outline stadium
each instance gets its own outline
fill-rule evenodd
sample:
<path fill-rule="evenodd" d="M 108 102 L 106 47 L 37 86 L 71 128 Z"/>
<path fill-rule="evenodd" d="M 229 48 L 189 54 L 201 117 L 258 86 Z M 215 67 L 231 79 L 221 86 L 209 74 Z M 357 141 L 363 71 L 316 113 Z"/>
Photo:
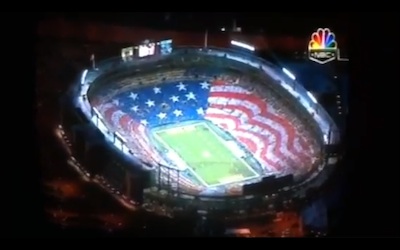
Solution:
<path fill-rule="evenodd" d="M 249 213 L 262 206 L 295 197 L 301 198 L 306 196 L 308 190 L 319 186 L 328 178 L 340 156 L 337 149 L 340 144 L 340 132 L 338 126 L 313 95 L 302 86 L 290 71 L 251 53 L 252 47 L 238 42 L 231 43 L 243 48 L 183 47 L 173 48 L 171 40 L 156 42 L 146 40 L 143 44 L 122 50 L 121 56 L 102 61 L 85 70 L 63 100 L 60 130 L 71 142 L 71 164 L 127 203 L 136 206 L 140 205 L 151 210 L 157 204 L 168 210 L 167 214 L 174 214 L 184 211 L 193 211 L 201 214 L 221 211 L 235 213 Z"/>

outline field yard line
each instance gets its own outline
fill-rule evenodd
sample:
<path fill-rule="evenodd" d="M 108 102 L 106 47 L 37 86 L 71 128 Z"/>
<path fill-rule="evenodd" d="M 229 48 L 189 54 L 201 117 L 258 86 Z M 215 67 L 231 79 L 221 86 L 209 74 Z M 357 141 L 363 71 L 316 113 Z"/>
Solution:
<path fill-rule="evenodd" d="M 183 163 L 185 163 L 186 166 L 189 170 L 204 186 L 209 187 L 209 185 L 193 170 L 191 166 L 184 161 L 179 154 L 164 141 L 157 133 L 157 132 L 153 132 L 155 133 L 153 133 L 157 140 L 161 142 L 162 144 L 170 150 L 176 153 L 176 154 Z M 166 130 L 161 130 L 163 131 L 167 131 L 169 129 L 164 129 Z M 160 132 L 162 131 L 157 131 Z"/>
<path fill-rule="evenodd" d="M 260 175 L 252 169 L 243 159 L 234 155 L 235 158 L 239 159 L 239 161 L 241 161 L 254 175 L 250 177 L 245 178 L 245 179 L 254 178 L 252 177 L 257 177 Z M 205 125 L 218 139 L 225 147 L 227 147 L 225 143 L 220 137 L 208 124 L 208 123 L 205 122 L 201 125 Z"/>

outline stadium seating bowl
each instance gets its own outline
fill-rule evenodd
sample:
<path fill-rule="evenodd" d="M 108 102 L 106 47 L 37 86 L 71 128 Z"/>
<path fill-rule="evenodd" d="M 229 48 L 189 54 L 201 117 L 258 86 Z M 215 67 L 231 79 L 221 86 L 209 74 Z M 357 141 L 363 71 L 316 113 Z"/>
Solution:
<path fill-rule="evenodd" d="M 232 195 L 240 194 L 242 185 L 259 181 L 263 177 L 271 175 L 282 176 L 292 174 L 296 177 L 304 176 L 312 171 L 321 154 L 321 145 L 302 118 L 279 98 L 261 84 L 226 73 L 217 73 L 212 70 L 193 74 L 193 69 L 180 69 L 159 72 L 155 75 L 134 76 L 120 80 L 126 83 L 123 89 L 104 88 L 91 99 L 92 106 L 97 109 L 104 118 L 106 125 L 123 136 L 134 155 L 150 165 L 159 167 L 162 181 L 174 179 L 184 193 L 193 194 Z M 177 170 L 173 172 L 161 166 L 168 166 Z"/>

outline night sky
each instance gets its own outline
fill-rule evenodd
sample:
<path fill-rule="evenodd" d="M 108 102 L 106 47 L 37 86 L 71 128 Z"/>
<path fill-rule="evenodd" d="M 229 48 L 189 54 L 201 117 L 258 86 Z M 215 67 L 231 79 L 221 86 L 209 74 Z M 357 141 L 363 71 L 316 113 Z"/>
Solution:
<path fill-rule="evenodd" d="M 207 28 L 211 30 L 216 30 L 224 27 L 228 28 L 233 26 L 234 20 L 236 20 L 236 24 L 246 33 L 258 33 L 263 32 L 267 34 L 288 35 L 307 34 L 319 27 L 329 27 L 337 33 L 347 33 L 349 24 L 349 13 L 327 12 L 322 13 L 316 12 L 218 12 L 111 12 L 70 12 L 68 13 L 49 13 L 43 14 L 43 17 L 62 17 L 71 20 L 78 20 L 93 21 L 107 23 L 113 23 L 121 25 L 137 25 L 155 28 L 181 30 L 203 30 Z"/>

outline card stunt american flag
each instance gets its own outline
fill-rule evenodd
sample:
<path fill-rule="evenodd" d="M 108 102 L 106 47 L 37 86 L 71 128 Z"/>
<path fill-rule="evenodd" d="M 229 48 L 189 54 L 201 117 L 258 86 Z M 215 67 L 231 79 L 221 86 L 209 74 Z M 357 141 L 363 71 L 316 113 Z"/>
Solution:
<path fill-rule="evenodd" d="M 120 130 L 129 131 L 129 136 L 133 136 L 141 143 L 135 147 L 143 148 L 152 153 L 154 162 L 165 163 L 160 156 L 150 145 L 145 130 L 168 124 L 183 122 L 189 120 L 208 120 L 227 131 L 252 153 L 257 160 L 262 164 L 267 172 L 294 172 L 298 169 L 308 166 L 312 163 L 315 153 L 310 143 L 288 119 L 289 118 L 277 113 L 271 105 L 251 91 L 241 86 L 232 84 L 226 84 L 222 81 L 209 82 L 205 81 L 186 81 L 166 83 L 159 85 L 137 89 L 117 95 L 112 102 L 102 106 L 99 110 L 104 114 L 105 119 L 114 124 L 119 124 Z"/>

